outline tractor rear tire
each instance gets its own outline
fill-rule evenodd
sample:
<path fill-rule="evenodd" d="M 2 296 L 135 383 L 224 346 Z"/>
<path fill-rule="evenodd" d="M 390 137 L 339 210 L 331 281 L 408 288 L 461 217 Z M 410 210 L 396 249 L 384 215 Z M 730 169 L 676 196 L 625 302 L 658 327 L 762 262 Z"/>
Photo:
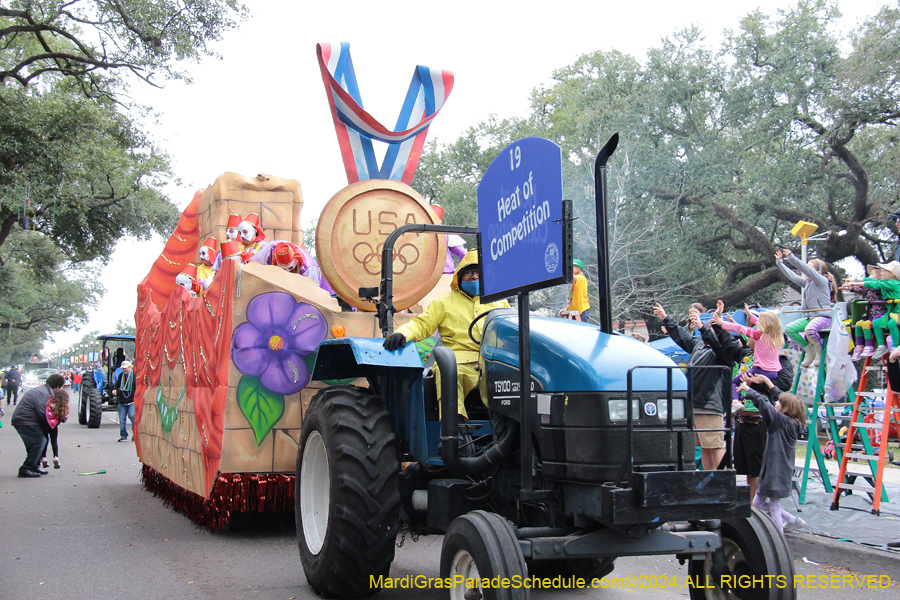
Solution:
<path fill-rule="evenodd" d="M 726 563 L 733 576 L 750 576 L 745 586 L 739 584 L 733 589 L 723 589 L 712 573 L 713 554 L 707 554 L 703 561 L 690 560 L 689 573 L 693 581 L 703 582 L 703 586 L 691 586 L 690 591 L 690 600 L 710 600 L 733 596 L 755 600 L 795 600 L 797 595 L 794 585 L 794 567 L 790 550 L 783 536 L 769 517 L 754 507 L 751 517 L 746 519 L 723 519 L 721 531 Z M 763 587 L 755 586 L 752 577 L 767 582 Z M 763 577 L 771 574 L 774 578 Z"/>
<path fill-rule="evenodd" d="M 298 450 L 295 483 L 295 515 L 301 561 L 307 580 L 317 593 L 323 597 L 358 598 L 373 594 L 378 588 L 370 585 L 370 577 L 388 576 L 394 556 L 396 536 L 399 526 L 399 461 L 397 443 L 391 430 L 389 416 L 378 396 L 364 388 L 341 385 L 323 389 L 312 400 L 304 418 Z"/>
<path fill-rule="evenodd" d="M 87 425 L 90 417 L 90 400 L 91 394 L 90 390 L 96 390 L 96 384 L 93 376 L 93 372 L 85 372 L 82 376 L 82 381 L 79 404 L 79 424 Z"/>
<path fill-rule="evenodd" d="M 87 390 L 87 394 L 85 402 L 86 407 L 89 411 L 87 422 L 88 428 L 95 429 L 100 427 L 102 416 L 102 403 L 100 391 L 95 388 L 91 388 Z"/>
<path fill-rule="evenodd" d="M 89 411 L 89 409 L 86 409 L 87 397 L 87 390 L 83 387 L 79 394 L 79 398 L 77 410 L 78 415 L 78 423 L 81 425 L 86 425 Z"/>
<path fill-rule="evenodd" d="M 486 579 L 518 577 L 521 582 L 528 576 L 527 567 L 518 541 L 509 523 L 498 514 L 477 510 L 458 517 L 451 522 L 445 534 L 440 559 L 440 578 L 447 579 L 479 582 Z M 465 582 L 445 590 L 443 597 L 450 600 L 467 600 L 471 598 L 482 598 L 486 600 L 530 600 L 530 588 L 523 585 L 503 587 L 482 587 L 478 582 L 475 589 L 467 589 Z"/>

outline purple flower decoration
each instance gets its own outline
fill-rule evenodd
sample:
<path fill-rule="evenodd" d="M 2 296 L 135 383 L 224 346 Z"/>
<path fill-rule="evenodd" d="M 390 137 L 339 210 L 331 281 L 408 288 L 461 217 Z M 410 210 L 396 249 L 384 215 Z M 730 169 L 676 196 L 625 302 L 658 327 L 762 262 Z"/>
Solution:
<path fill-rule="evenodd" d="M 297 303 L 290 295 L 280 292 L 268 292 L 255 297 L 247 307 L 247 322 L 240 325 L 234 331 L 232 347 L 232 357 L 236 366 L 243 374 L 258 377 L 261 385 L 272 392 L 287 395 L 297 392 L 307 384 L 310 374 L 303 357 L 315 352 L 319 345 L 325 338 L 327 326 L 324 316 L 314 307 L 305 303 Z"/>

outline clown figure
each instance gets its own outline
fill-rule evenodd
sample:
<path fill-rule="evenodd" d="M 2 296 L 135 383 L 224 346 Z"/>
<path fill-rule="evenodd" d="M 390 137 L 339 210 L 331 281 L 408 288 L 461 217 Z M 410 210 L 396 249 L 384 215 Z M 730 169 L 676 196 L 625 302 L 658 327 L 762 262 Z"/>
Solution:
<path fill-rule="evenodd" d="M 242 245 L 242 259 L 245 263 L 249 261 L 255 253 L 259 251 L 265 241 L 265 234 L 259 223 L 259 216 L 255 213 L 251 213 L 238 225 L 238 237 L 237 241 Z"/>
<path fill-rule="evenodd" d="M 232 212 L 230 215 L 226 225 L 225 233 L 228 240 L 236 240 L 238 236 L 238 227 L 242 220 L 241 216 Z"/>
<path fill-rule="evenodd" d="M 209 237 L 199 249 L 200 263 L 197 268 L 197 276 L 205 288 L 208 288 L 215 273 L 214 263 L 218 253 L 218 243 L 214 237 Z"/>
<path fill-rule="evenodd" d="M 175 278 L 176 284 L 182 287 L 188 291 L 192 297 L 202 296 L 204 291 L 203 287 L 197 277 L 198 269 L 196 265 L 192 264 L 188 264 Z"/>
<path fill-rule="evenodd" d="M 306 250 L 291 242 L 278 240 L 270 242 L 265 242 L 253 256 L 251 260 L 260 264 L 277 266 L 289 272 L 299 274 L 311 278 L 324 290 L 333 295 L 335 293 L 325 278 L 314 257 Z"/>

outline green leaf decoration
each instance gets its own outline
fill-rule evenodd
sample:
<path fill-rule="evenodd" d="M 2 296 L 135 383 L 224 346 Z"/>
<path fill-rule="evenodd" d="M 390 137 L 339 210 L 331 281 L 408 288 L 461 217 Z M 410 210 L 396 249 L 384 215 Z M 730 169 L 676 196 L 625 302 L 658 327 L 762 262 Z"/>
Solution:
<path fill-rule="evenodd" d="M 283 395 L 274 393 L 263 387 L 260 383 L 258 377 L 243 375 L 239 382 L 237 392 L 237 400 L 238 404 L 254 431 L 258 447 L 275 425 L 283 417 L 285 404 Z"/>
<path fill-rule="evenodd" d="M 166 434 L 170 434 L 178 416 L 178 405 L 186 392 L 186 388 L 183 388 L 172 406 L 169 406 L 166 402 L 167 399 L 163 393 L 163 387 L 159 386 L 157 394 L 156 403 L 159 413 L 161 427 Z"/>

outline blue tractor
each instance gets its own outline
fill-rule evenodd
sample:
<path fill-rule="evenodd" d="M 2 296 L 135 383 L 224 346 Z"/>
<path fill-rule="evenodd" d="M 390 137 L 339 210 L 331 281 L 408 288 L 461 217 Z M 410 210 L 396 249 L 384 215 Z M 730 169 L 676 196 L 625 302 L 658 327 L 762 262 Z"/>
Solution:
<path fill-rule="evenodd" d="M 749 487 L 737 485 L 734 470 L 696 471 L 694 465 L 694 432 L 688 378 L 675 363 L 645 344 L 587 323 L 531 316 L 521 301 L 519 308 L 484 312 L 481 327 L 471 326 L 469 334 L 480 339 L 480 368 L 485 398 L 476 391 L 465 399 L 469 421 L 458 420 L 454 353 L 441 346 L 434 347 L 434 360 L 442 375 L 442 390 L 437 394 L 432 368 L 425 368 L 413 344 L 392 353 L 382 347 L 383 338 L 328 339 L 318 350 L 312 377 L 321 380 L 364 378 L 369 386 L 333 385 L 313 396 L 303 422 L 296 467 L 295 510 L 302 566 L 310 584 L 323 597 L 352 598 L 368 596 L 389 573 L 398 534 L 444 534 L 439 576 L 451 586 L 441 592 L 449 599 L 529 599 L 528 576 L 566 575 L 589 581 L 610 574 L 618 557 L 667 554 L 689 562 L 690 598 L 794 598 L 792 560 L 783 536 L 769 518 L 750 506 Z M 361 297 L 378 297 L 378 310 L 384 336 L 392 332 L 391 269 L 392 243 L 405 231 L 473 233 L 464 227 L 411 225 L 400 228 L 385 242 L 381 289 L 363 288 Z M 523 346 L 527 346 L 531 372 L 523 375 L 520 369 Z M 487 582 L 496 577 L 509 579 L 511 585 L 497 589 Z"/>

